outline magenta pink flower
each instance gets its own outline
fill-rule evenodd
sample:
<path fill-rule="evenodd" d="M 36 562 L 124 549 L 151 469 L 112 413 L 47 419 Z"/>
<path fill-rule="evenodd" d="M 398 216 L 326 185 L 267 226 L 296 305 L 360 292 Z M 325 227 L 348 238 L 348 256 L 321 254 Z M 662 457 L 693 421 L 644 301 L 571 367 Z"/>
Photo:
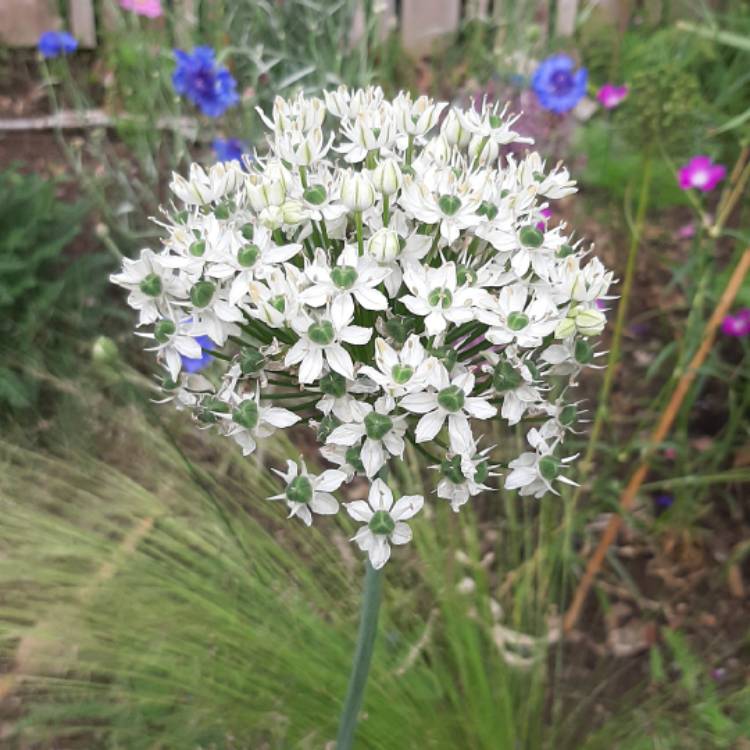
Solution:
<path fill-rule="evenodd" d="M 539 212 L 543 218 L 543 220 L 536 223 L 536 228 L 541 231 L 545 231 L 546 227 L 546 221 L 552 217 L 552 210 L 549 208 L 544 208 Z"/>
<path fill-rule="evenodd" d="M 161 0 L 120 0 L 120 6 L 125 10 L 131 11 L 143 16 L 150 18 L 156 18 L 161 16 L 163 12 L 161 4 Z"/>
<path fill-rule="evenodd" d="M 750 335 L 750 308 L 746 308 L 733 315 L 727 315 L 722 322 L 721 329 L 725 335 L 733 337 L 744 337 Z"/>
<path fill-rule="evenodd" d="M 618 86 L 610 83 L 607 83 L 600 88 L 596 95 L 598 100 L 605 109 L 612 109 L 616 107 L 627 97 L 629 90 L 627 85 Z"/>
<path fill-rule="evenodd" d="M 706 192 L 713 190 L 720 181 L 723 180 L 726 174 L 726 166 L 719 164 L 714 164 L 709 156 L 700 155 L 694 157 L 684 166 L 679 171 L 679 186 L 684 190 L 694 188 Z"/>

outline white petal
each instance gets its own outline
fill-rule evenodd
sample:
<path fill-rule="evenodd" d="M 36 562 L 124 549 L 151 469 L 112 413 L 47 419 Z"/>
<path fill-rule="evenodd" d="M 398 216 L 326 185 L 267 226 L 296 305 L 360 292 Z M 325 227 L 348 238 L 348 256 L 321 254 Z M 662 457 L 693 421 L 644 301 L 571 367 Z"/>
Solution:
<path fill-rule="evenodd" d="M 311 509 L 316 513 L 320 515 L 333 515 L 337 513 L 339 508 L 339 505 L 337 501 L 333 496 L 326 492 L 319 492 L 315 491 L 310 504 Z"/>
<path fill-rule="evenodd" d="M 361 424 L 350 423 L 341 425 L 333 430 L 329 436 L 326 442 L 336 445 L 350 446 L 354 445 L 360 440 L 364 433 L 364 426 Z"/>
<path fill-rule="evenodd" d="M 449 415 L 449 436 L 452 449 L 456 452 L 461 453 L 465 453 L 469 451 L 474 443 L 474 441 L 467 417 L 461 413 Z"/>
<path fill-rule="evenodd" d="M 389 510 L 393 504 L 393 495 L 389 487 L 380 479 L 375 479 L 371 485 L 368 497 L 368 501 L 371 507 L 375 510 Z"/>
<path fill-rule="evenodd" d="M 300 417 L 294 413 L 286 409 L 278 407 L 261 408 L 261 416 L 262 420 L 276 427 L 283 428 L 291 426 L 300 420 Z"/>
<path fill-rule="evenodd" d="M 369 557 L 373 568 L 377 570 L 382 568 L 390 557 L 390 546 L 387 540 L 384 536 L 374 535 L 374 542 L 369 551 Z"/>
<path fill-rule="evenodd" d="M 436 408 L 437 404 L 437 396 L 433 393 L 422 392 L 408 395 L 401 399 L 399 405 L 411 412 L 419 414 L 424 414 Z"/>
<path fill-rule="evenodd" d="M 381 292 L 376 289 L 367 287 L 362 287 L 353 291 L 355 297 L 362 307 L 369 310 L 385 310 L 388 306 L 387 298 Z"/>
<path fill-rule="evenodd" d="M 331 492 L 337 490 L 346 479 L 346 473 L 339 470 L 330 469 L 323 472 L 317 477 L 313 483 L 316 491 Z"/>
<path fill-rule="evenodd" d="M 422 417 L 417 425 L 415 438 L 417 443 L 425 442 L 433 439 L 440 431 L 443 425 L 445 418 L 445 412 L 439 410 L 435 410 L 426 414 Z"/>
<path fill-rule="evenodd" d="M 395 545 L 402 545 L 408 543 L 412 538 L 412 532 L 410 527 L 406 523 L 398 522 L 390 536 L 391 543 Z"/>
<path fill-rule="evenodd" d="M 385 454 L 381 443 L 368 438 L 364 443 L 360 454 L 360 458 L 364 467 L 367 477 L 373 477 L 385 463 Z"/>
<path fill-rule="evenodd" d="M 367 343 L 370 339 L 372 335 L 372 329 L 359 326 L 352 325 L 350 326 L 345 326 L 339 333 L 341 340 L 351 344 L 360 345 Z"/>
<path fill-rule="evenodd" d="M 331 307 L 331 319 L 336 330 L 340 330 L 350 322 L 354 313 L 354 305 L 350 294 L 339 294 L 334 300 Z"/>
<path fill-rule="evenodd" d="M 394 521 L 402 521 L 411 518 L 422 509 L 424 502 L 424 497 L 417 495 L 412 496 L 404 496 L 397 501 L 390 513 Z"/>
<path fill-rule="evenodd" d="M 368 503 L 364 501 L 356 501 L 354 502 L 346 503 L 345 506 L 348 514 L 355 520 L 366 523 L 369 523 L 373 516 L 373 511 Z"/>
<path fill-rule="evenodd" d="M 354 380 L 353 363 L 351 357 L 347 351 L 337 343 L 326 348 L 326 358 L 331 369 L 349 379 Z"/>
<path fill-rule="evenodd" d="M 319 377 L 322 371 L 323 365 L 323 358 L 322 351 L 316 347 L 309 350 L 300 363 L 299 372 L 299 383 L 311 383 Z"/>
<path fill-rule="evenodd" d="M 470 397 L 465 399 L 464 408 L 466 412 L 475 417 L 481 419 L 487 419 L 493 417 L 497 412 L 496 407 L 489 403 L 485 399 L 478 397 Z"/>

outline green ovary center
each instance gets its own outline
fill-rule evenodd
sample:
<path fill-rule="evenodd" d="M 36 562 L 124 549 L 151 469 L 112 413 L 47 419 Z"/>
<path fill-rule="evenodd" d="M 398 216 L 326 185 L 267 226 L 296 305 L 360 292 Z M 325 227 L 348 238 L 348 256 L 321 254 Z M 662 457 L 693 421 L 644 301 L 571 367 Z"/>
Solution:
<path fill-rule="evenodd" d="M 286 491 L 286 497 L 290 502 L 301 503 L 308 503 L 312 499 L 313 493 L 312 485 L 308 477 L 304 476 L 297 476 L 288 484 Z"/>
<path fill-rule="evenodd" d="M 311 325 L 308 330 L 308 336 L 313 343 L 323 346 L 329 345 L 334 341 L 335 335 L 334 329 L 332 323 L 328 321 L 321 321 Z"/>
<path fill-rule="evenodd" d="M 465 394 L 458 386 L 452 385 L 440 391 L 437 397 L 438 404 L 448 412 L 458 412 L 463 408 L 465 401 Z"/>
<path fill-rule="evenodd" d="M 376 412 L 370 412 L 364 419 L 365 432 L 370 439 L 376 440 L 380 440 L 393 428 L 393 422 L 391 418 L 385 415 L 382 415 Z"/>
<path fill-rule="evenodd" d="M 375 512 L 368 524 L 368 527 L 373 534 L 384 535 L 389 535 L 395 530 L 395 522 L 387 511 L 380 510 Z"/>
<path fill-rule="evenodd" d="M 452 305 L 453 299 L 452 294 L 449 289 L 441 288 L 436 288 L 429 292 L 427 300 L 431 307 L 439 307 L 446 309 Z"/>

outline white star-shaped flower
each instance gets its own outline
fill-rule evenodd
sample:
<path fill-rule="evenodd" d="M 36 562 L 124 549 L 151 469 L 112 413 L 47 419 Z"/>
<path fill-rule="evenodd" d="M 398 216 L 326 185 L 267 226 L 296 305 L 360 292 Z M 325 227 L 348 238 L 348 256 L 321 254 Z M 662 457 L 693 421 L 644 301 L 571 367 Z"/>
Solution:
<path fill-rule="evenodd" d="M 400 545 L 408 543 L 412 537 L 411 529 L 404 521 L 415 516 L 423 506 L 424 500 L 421 495 L 403 496 L 394 504 L 393 494 L 383 480 L 377 479 L 371 485 L 367 501 L 358 501 L 346 504 L 346 510 L 352 518 L 366 524 L 358 530 L 353 539 L 361 550 L 368 553 L 371 565 L 377 570 L 384 566 L 391 554 L 391 544 Z"/>

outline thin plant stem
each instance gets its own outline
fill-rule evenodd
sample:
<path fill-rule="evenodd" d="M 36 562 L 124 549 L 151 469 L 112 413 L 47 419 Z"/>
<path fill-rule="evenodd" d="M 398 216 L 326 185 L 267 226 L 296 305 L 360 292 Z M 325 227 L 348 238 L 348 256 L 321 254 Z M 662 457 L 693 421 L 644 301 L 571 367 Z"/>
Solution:
<path fill-rule="evenodd" d="M 597 447 L 600 434 L 608 414 L 608 401 L 614 382 L 615 375 L 620 356 L 621 342 L 634 280 L 637 256 L 644 227 L 651 183 L 652 167 L 652 157 L 648 151 L 644 158 L 644 167 L 637 211 L 628 253 L 623 289 L 618 309 L 607 367 L 603 383 L 600 390 L 598 404 L 584 457 L 581 463 L 581 473 L 583 477 L 589 473 Z M 574 510 L 581 493 L 580 486 L 573 496 L 571 511 Z"/>
<path fill-rule="evenodd" d="M 651 455 L 667 436 L 696 377 L 712 348 L 719 325 L 728 312 L 750 269 L 750 247 L 744 251 L 723 292 L 720 300 L 703 332 L 700 345 L 676 385 L 671 397 L 650 437 L 644 456 L 622 493 L 619 504 L 620 512 L 612 515 L 594 552 L 589 559 L 585 571 L 563 620 L 563 630 L 568 633 L 576 625 L 585 599 L 623 522 L 623 515 L 631 510 L 649 471 Z"/>
<path fill-rule="evenodd" d="M 366 569 L 360 622 L 352 669 L 339 727 L 336 744 L 336 750 L 351 750 L 368 675 L 376 636 L 383 577 L 382 568 L 378 570 L 374 569 L 368 560 L 365 564 Z"/>

